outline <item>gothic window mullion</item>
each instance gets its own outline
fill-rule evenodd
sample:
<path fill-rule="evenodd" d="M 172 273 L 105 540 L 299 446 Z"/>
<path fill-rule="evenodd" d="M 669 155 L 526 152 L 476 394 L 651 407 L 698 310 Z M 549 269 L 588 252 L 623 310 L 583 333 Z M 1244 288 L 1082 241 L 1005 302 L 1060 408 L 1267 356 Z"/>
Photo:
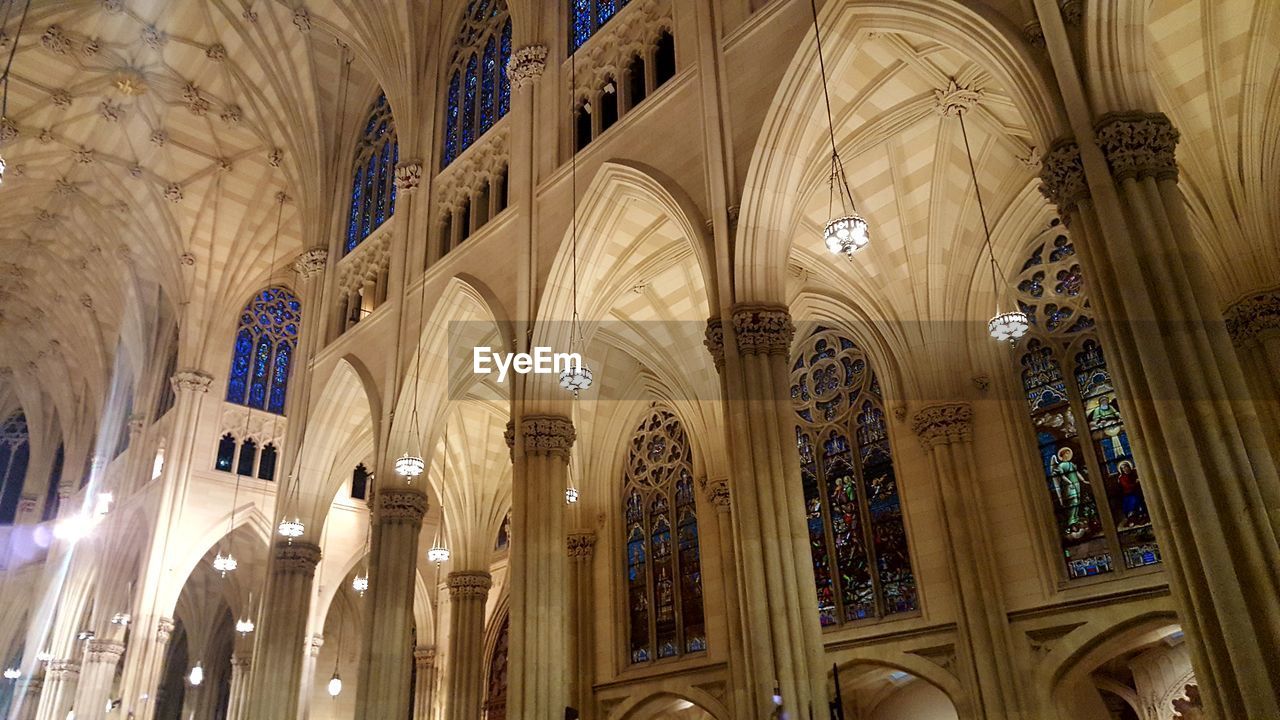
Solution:
<path fill-rule="evenodd" d="M 885 604 L 877 550 L 874 540 L 874 520 L 866 493 L 863 464 L 860 456 L 861 445 L 854 441 L 850 451 L 859 461 L 853 464 L 852 473 L 857 495 L 858 508 L 862 519 L 861 525 L 862 537 L 866 553 L 869 575 L 871 582 L 876 618 L 886 617 L 889 613 Z M 855 428 L 850 427 L 851 435 L 855 440 L 858 436 Z M 850 421 L 851 426 L 856 415 L 856 407 Z"/>
<path fill-rule="evenodd" d="M 671 537 L 671 558 L 673 607 L 675 620 L 677 657 L 686 650 L 683 605 L 683 599 L 681 591 L 681 582 L 682 555 L 680 547 L 678 499 L 676 495 L 674 479 L 666 490 Z"/>
<path fill-rule="evenodd" d="M 650 650 L 649 663 L 655 662 L 659 657 L 659 649 L 657 643 L 657 617 L 658 607 L 655 581 L 657 572 L 656 567 L 656 558 L 653 545 L 653 531 L 655 520 L 652 514 L 652 502 L 655 491 L 641 494 L 644 502 L 644 539 L 648 560 L 648 571 L 646 575 L 646 596 L 648 604 L 648 643 Z"/>
<path fill-rule="evenodd" d="M 835 542 L 832 505 L 830 494 L 831 483 L 828 474 L 828 468 L 819 455 L 814 462 L 818 484 L 818 488 L 821 500 L 821 509 L 823 524 L 827 530 L 824 534 L 824 539 L 827 549 L 828 562 L 836 614 L 836 624 L 841 624 L 847 621 L 847 610 L 844 598 L 847 591 L 841 571 L 838 550 Z M 814 452 L 818 454 L 823 446 L 823 431 L 810 433 L 810 437 L 814 442 Z"/>

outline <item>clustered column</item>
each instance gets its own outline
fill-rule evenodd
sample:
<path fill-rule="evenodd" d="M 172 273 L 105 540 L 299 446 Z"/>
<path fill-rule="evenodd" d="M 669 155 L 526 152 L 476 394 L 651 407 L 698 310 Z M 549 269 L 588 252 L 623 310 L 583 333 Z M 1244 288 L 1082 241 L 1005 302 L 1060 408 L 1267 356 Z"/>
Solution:
<path fill-rule="evenodd" d="M 727 479 L 705 481 L 704 489 L 708 499 L 716 509 L 717 538 L 719 546 L 724 588 L 728 645 L 727 661 L 732 682 L 729 693 L 732 700 L 731 709 L 745 706 L 747 682 L 743 659 L 746 630 L 741 623 L 741 610 L 739 597 L 737 559 L 734 547 L 730 488 Z"/>
<path fill-rule="evenodd" d="M 69 660 L 56 660 L 50 662 L 45 671 L 45 678 L 38 710 L 35 716 L 36 720 L 64 720 L 72 709 L 81 668 L 79 664 Z"/>
<path fill-rule="evenodd" d="M 975 686 L 975 708 L 985 720 L 997 720 L 1021 717 L 1013 670 L 1010 665 L 1011 649 L 1000 589 L 991 563 L 986 560 L 994 555 L 975 488 L 979 485 L 972 445 L 973 410 L 968 403 L 941 403 L 923 407 L 914 417 L 914 429 L 930 459 L 934 476 L 938 481 L 943 511 L 941 516 L 954 576 L 957 583 L 962 617 L 961 635 L 966 643 Z"/>
<path fill-rule="evenodd" d="M 305 649 L 315 570 L 321 559 L 321 549 L 312 543 L 297 541 L 291 542 L 276 542 L 267 597 L 262 604 L 262 614 L 255 648 L 248 716 L 252 718 L 292 718 L 297 716 L 301 693 Z"/>
<path fill-rule="evenodd" d="M 15 716 L 16 720 L 32 720 L 36 718 L 44 681 L 43 676 L 37 675 L 30 679 L 22 696 L 19 711 Z"/>
<path fill-rule="evenodd" d="M 75 710 L 77 720 L 98 720 L 106 717 L 106 707 L 115 677 L 116 667 L 124 653 L 125 647 L 122 641 L 108 639 L 89 641 L 86 646 L 79 685 L 76 695 Z"/>
<path fill-rule="evenodd" d="M 595 645 L 594 620 L 593 608 L 594 604 L 592 565 L 593 553 L 596 537 L 594 532 L 582 530 L 570 533 L 566 541 L 569 560 L 569 609 L 571 644 L 569 675 L 569 703 L 587 720 L 595 717 L 592 694 Z"/>
<path fill-rule="evenodd" d="M 413 690 L 410 680 L 413 657 L 412 627 L 417 561 L 419 554 L 419 536 L 428 505 L 427 497 L 417 489 L 385 489 L 378 490 L 374 523 L 374 536 L 370 561 L 370 588 L 366 595 L 368 608 L 367 631 L 363 641 L 364 661 L 361 668 L 357 705 L 360 718 L 407 718 Z"/>
<path fill-rule="evenodd" d="M 1280 464 L 1280 288 L 1266 292 L 1255 293 L 1233 304 L 1226 314 L 1227 329 L 1235 345 L 1263 423 L 1265 434 L 1276 462 Z"/>
<path fill-rule="evenodd" d="M 480 718 L 484 692 L 484 630 L 485 608 L 492 581 L 489 573 L 482 571 L 454 571 L 446 577 L 450 596 L 450 628 L 448 658 L 449 664 L 445 713 L 447 720 L 473 720 Z"/>
<path fill-rule="evenodd" d="M 247 653 L 235 653 L 230 660 L 231 668 L 227 715 L 225 720 L 247 720 L 247 704 L 251 665 L 251 655 Z"/>
<path fill-rule="evenodd" d="M 436 648 L 429 646 L 417 646 L 414 651 L 415 672 L 414 720 L 430 720 L 433 698 L 433 689 L 435 678 L 434 670 L 436 655 Z"/>
<path fill-rule="evenodd" d="M 1178 187 L 1177 132 L 1164 114 L 1133 112 L 1103 116 L 1089 137 L 1057 142 L 1043 159 L 1043 190 L 1068 222 L 1099 311 L 1099 330 L 1130 429 L 1143 483 L 1208 714 L 1221 718 L 1280 717 L 1280 578 L 1280 480 L 1219 309 Z"/>

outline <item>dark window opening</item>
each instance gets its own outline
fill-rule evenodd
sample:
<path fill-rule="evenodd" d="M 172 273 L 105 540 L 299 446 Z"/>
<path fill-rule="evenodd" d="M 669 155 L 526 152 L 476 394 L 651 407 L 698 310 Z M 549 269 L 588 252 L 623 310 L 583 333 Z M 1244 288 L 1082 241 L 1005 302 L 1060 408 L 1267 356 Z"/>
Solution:
<path fill-rule="evenodd" d="M 241 445 L 236 471 L 238 475 L 252 476 L 257 454 L 257 447 L 256 442 L 251 439 L 246 439 Z"/>
<path fill-rule="evenodd" d="M 659 37 L 655 54 L 655 88 L 662 85 L 676 75 L 676 55 L 673 35 L 665 31 Z"/>
<path fill-rule="evenodd" d="M 222 436 L 219 442 L 215 468 L 220 471 L 231 472 L 234 461 L 236 446 L 235 438 L 229 433 Z"/>
<path fill-rule="evenodd" d="M 367 500 L 368 481 L 370 477 L 367 468 L 362 464 L 360 464 L 353 470 L 350 495 L 352 499 Z"/>
<path fill-rule="evenodd" d="M 269 481 L 274 481 L 274 477 L 278 454 L 276 447 L 273 443 L 267 443 L 262 450 L 258 470 L 258 479 Z"/>

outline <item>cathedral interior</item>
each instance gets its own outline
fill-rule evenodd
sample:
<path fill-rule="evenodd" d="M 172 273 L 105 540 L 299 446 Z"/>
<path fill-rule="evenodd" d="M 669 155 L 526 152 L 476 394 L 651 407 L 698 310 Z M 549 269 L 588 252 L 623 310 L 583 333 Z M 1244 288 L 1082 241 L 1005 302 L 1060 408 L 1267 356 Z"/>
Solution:
<path fill-rule="evenodd" d="M 0 0 L 0 719 L 32 720 L 1280 720 L 1280 3 L 1275 0 Z"/>

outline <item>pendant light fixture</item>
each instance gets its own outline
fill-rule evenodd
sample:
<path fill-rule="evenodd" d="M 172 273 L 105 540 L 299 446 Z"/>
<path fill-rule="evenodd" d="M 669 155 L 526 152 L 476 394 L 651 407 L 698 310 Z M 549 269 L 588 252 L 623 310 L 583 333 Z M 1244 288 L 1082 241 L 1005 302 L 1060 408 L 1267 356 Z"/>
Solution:
<path fill-rule="evenodd" d="M 1030 325 L 1028 316 L 1015 306 L 1010 311 L 1002 311 L 999 300 L 1006 295 L 1001 286 L 1001 278 L 1004 277 L 994 253 L 989 224 L 985 210 L 964 119 L 967 108 L 966 104 L 955 104 L 953 108 L 958 118 L 972 180 L 983 226 L 985 247 L 988 254 L 996 303 L 996 314 L 988 321 L 988 332 L 993 339 L 1002 342 L 1014 343 L 1026 334 Z"/>
<path fill-rule="evenodd" d="M 16 33 L 13 37 L 12 46 L 2 74 L 0 80 L 3 85 L 2 95 L 0 95 L 0 135 L 6 135 L 17 136 L 17 130 L 7 116 L 7 107 L 12 65 L 19 45 L 30 5 L 32 0 L 26 0 L 19 21 Z M 2 27 L 7 26 L 8 17 L 17 0 L 11 0 L 6 10 Z M 0 157 L 0 184 L 2 184 L 6 167 L 6 163 L 2 155 Z"/>
<path fill-rule="evenodd" d="M 827 119 L 831 149 L 829 184 L 828 221 L 824 227 L 823 236 L 824 243 L 830 252 L 849 259 L 871 242 L 868 222 L 857 211 L 835 138 L 834 124 L 817 10 L 816 0 L 810 0 L 814 30 Z M 839 207 L 835 200 L 839 197 Z"/>
<path fill-rule="evenodd" d="M 201 662 L 198 661 L 190 670 L 188 678 L 189 683 L 194 687 L 198 687 L 203 683 L 204 677 L 204 671 Z"/>
<path fill-rule="evenodd" d="M 568 487 L 566 488 L 565 495 L 566 504 L 573 505 L 577 503 L 580 497 L 580 493 L 576 486 L 573 459 L 571 455 L 568 461 L 567 473 L 568 477 Z"/>
<path fill-rule="evenodd" d="M 572 299 L 572 316 L 570 330 L 570 356 L 579 358 L 578 362 L 568 362 L 558 378 L 562 389 L 571 392 L 576 400 L 581 392 L 590 388 L 593 381 L 593 375 L 582 356 L 585 349 L 585 339 L 582 332 L 578 308 L 578 291 L 577 242 L 578 236 L 576 171 L 578 150 L 576 141 L 571 146 L 571 196 L 572 217 L 571 221 Z M 570 110 L 571 126 L 576 128 L 575 116 L 576 70 L 576 55 L 571 54 Z"/>
<path fill-rule="evenodd" d="M 237 620 L 235 624 L 235 629 L 243 638 L 254 631 L 256 626 L 252 619 L 253 611 L 253 594 L 250 590 L 247 606 L 247 611 L 245 616 Z"/>
<path fill-rule="evenodd" d="M 441 564 L 448 561 L 451 556 L 449 549 L 444 545 L 441 539 L 444 533 L 444 519 L 442 506 L 441 523 L 440 530 L 434 543 L 427 553 L 427 559 L 435 564 L 438 576 Z M 441 462 L 441 481 L 440 494 L 441 498 L 445 497 L 447 482 L 449 425 L 446 413 L 445 420 L 444 445 Z"/>
<path fill-rule="evenodd" d="M 334 671 L 327 685 L 327 691 L 331 698 L 336 699 L 340 694 L 343 688 L 343 684 L 339 674 L 339 665 L 342 649 L 342 630 L 341 617 L 338 618 L 339 632 L 337 649 L 335 653 L 334 664 Z"/>
<path fill-rule="evenodd" d="M 352 581 L 352 589 L 362 598 L 369 587 L 368 559 L 371 549 L 371 534 L 372 522 L 367 522 L 366 543 L 363 556 L 364 569 L 357 573 Z"/>
<path fill-rule="evenodd" d="M 222 553 L 222 539 L 219 543 L 219 549 L 213 561 L 213 568 L 220 573 L 222 578 L 226 578 L 227 574 L 236 570 L 239 565 L 233 553 L 235 522 L 238 505 L 238 495 L 241 477 L 241 463 L 238 455 L 235 460 L 235 483 L 228 523 L 228 529 L 223 538 L 228 545 L 226 555 Z M 245 425 L 241 437 L 240 454 L 245 451 L 245 443 L 248 439 L 252 411 L 245 407 Z M 272 267 L 274 267 L 276 252 L 278 245 L 281 217 L 278 213 L 272 248 Z M 217 203 L 221 193 L 222 176 L 220 170 L 215 170 L 217 177 L 214 190 L 215 202 L 214 216 L 216 217 Z"/>
<path fill-rule="evenodd" d="M 289 545 L 295 539 L 302 537 L 305 532 L 305 525 L 296 513 L 296 509 L 300 504 L 300 487 L 295 473 L 290 475 L 287 481 L 288 488 L 284 501 L 284 512 L 277 529 L 278 534 L 286 539 Z M 277 237 L 282 216 L 283 206 L 287 198 L 285 192 L 279 191 L 276 196 L 278 204 Z M 311 392 L 311 382 L 307 382 L 305 386 L 304 399 L 304 407 L 308 406 Z M 295 510 L 295 514 L 290 517 L 288 511 L 291 505 Z M 299 463 L 302 453 L 300 448 L 295 463 Z M 303 444 L 307 434 L 303 435 Z"/>

